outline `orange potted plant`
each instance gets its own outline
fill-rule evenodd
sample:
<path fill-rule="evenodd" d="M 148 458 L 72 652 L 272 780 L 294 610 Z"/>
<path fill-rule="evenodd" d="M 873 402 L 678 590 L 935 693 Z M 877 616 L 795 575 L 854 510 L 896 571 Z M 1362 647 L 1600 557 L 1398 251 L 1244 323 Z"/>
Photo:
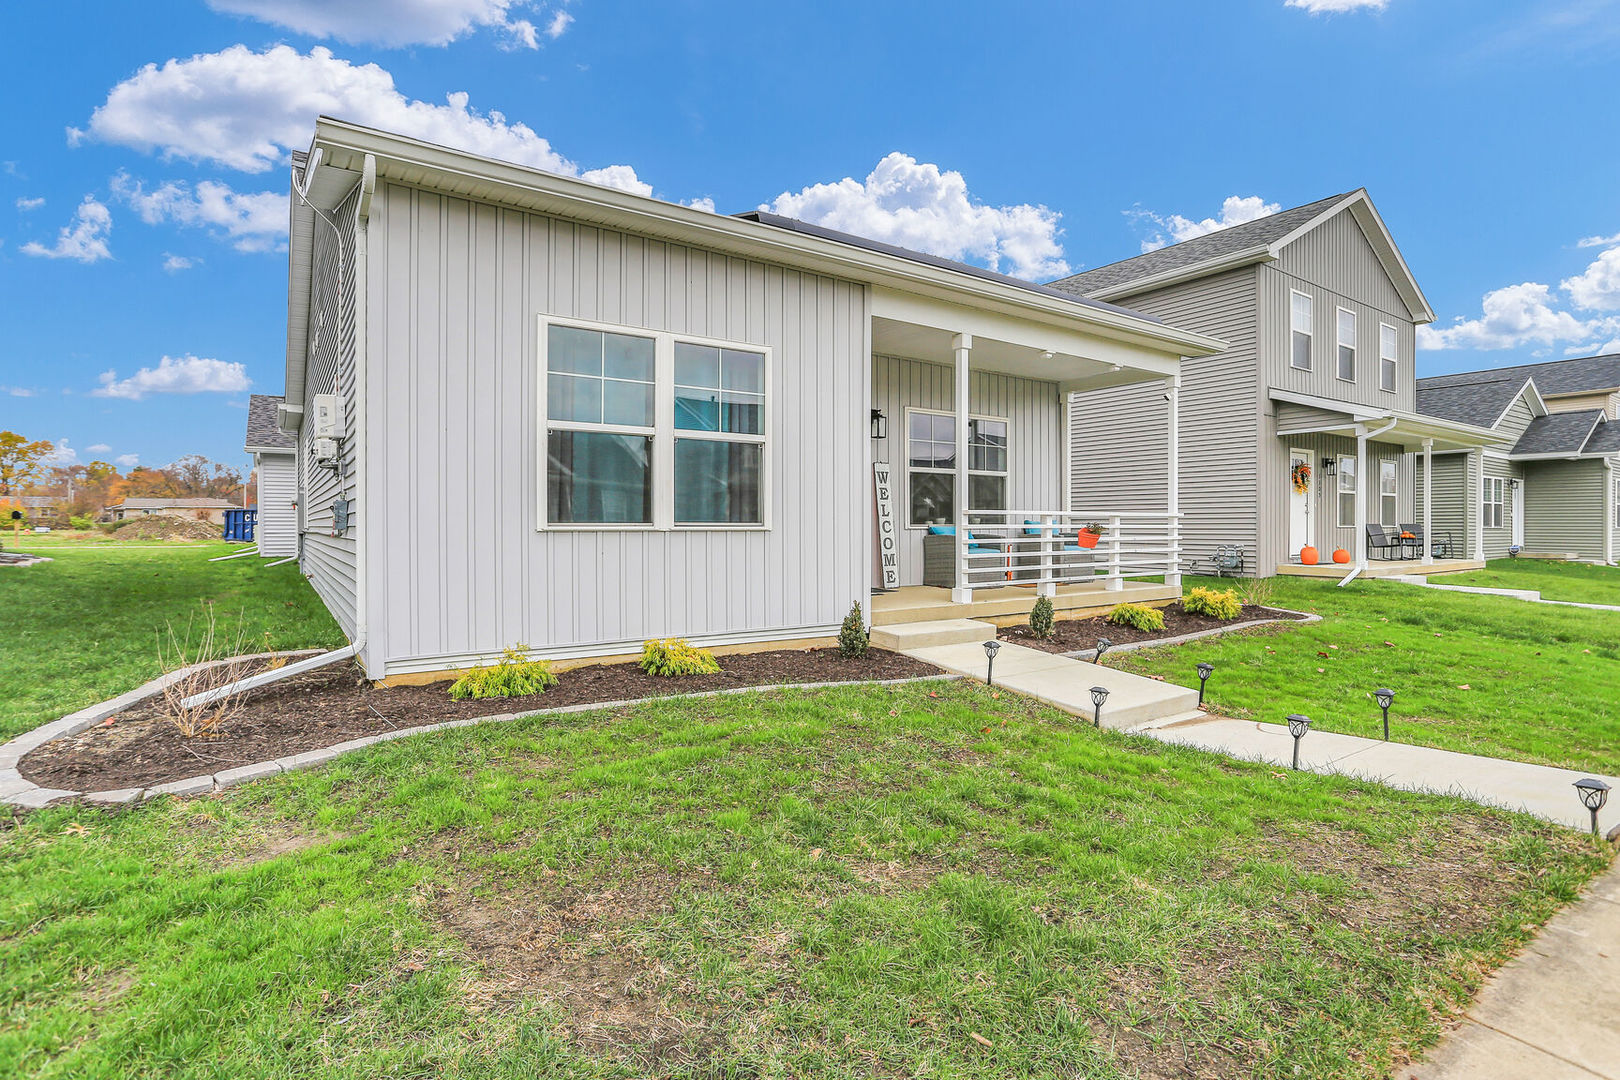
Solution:
<path fill-rule="evenodd" d="M 1082 527 L 1077 534 L 1077 542 L 1081 548 L 1093 549 L 1097 546 L 1103 527 L 1101 523 L 1093 522 Z"/>

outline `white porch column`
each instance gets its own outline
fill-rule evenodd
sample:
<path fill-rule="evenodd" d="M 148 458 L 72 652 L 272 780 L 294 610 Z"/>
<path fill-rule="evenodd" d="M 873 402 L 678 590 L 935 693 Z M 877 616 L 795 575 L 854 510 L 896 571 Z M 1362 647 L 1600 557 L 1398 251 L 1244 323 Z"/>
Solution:
<path fill-rule="evenodd" d="M 1424 506 L 1422 522 L 1422 564 L 1428 565 L 1433 563 L 1432 514 L 1432 439 L 1423 439 L 1423 494 Z"/>
<path fill-rule="evenodd" d="M 1473 506 L 1472 521 L 1472 559 L 1483 561 L 1485 557 L 1483 510 L 1483 493 L 1484 465 L 1483 448 L 1477 448 L 1469 453 L 1475 466 L 1471 495 L 1465 501 L 1465 507 L 1471 501 Z"/>
<path fill-rule="evenodd" d="M 1168 547 L 1166 585 L 1177 589 L 1181 588 L 1181 536 L 1179 512 L 1179 400 L 1180 378 L 1179 373 L 1165 380 L 1168 411 L 1167 540 Z"/>
<path fill-rule="evenodd" d="M 969 489 L 969 402 L 970 388 L 969 361 L 973 337 L 967 333 L 953 336 L 952 346 L 955 356 L 955 373 L 956 467 L 955 484 L 957 575 L 952 597 L 954 603 L 970 603 L 973 591 L 969 583 L 969 565 L 967 556 L 970 539 L 968 527 L 970 494 Z"/>
<path fill-rule="evenodd" d="M 1355 566 L 1364 572 L 1368 565 L 1368 555 L 1366 529 L 1367 515 L 1367 484 L 1366 480 L 1367 446 L 1367 428 L 1361 424 L 1355 427 L 1356 439 L 1356 456 L 1355 527 L 1354 544 Z"/>

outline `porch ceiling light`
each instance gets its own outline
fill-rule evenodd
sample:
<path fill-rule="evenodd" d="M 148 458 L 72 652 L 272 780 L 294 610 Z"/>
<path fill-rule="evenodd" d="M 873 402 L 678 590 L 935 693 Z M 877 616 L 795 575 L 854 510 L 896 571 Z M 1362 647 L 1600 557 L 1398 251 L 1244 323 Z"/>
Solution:
<path fill-rule="evenodd" d="M 1375 698 L 1382 712 L 1383 722 L 1384 740 L 1389 741 L 1389 709 L 1396 695 L 1392 689 L 1386 688 L 1379 688 L 1374 691 Z"/>
<path fill-rule="evenodd" d="M 1002 647 L 1000 642 L 995 639 L 984 641 L 983 645 L 987 658 L 987 667 L 986 686 L 993 686 L 993 664 L 996 655 Z"/>
<path fill-rule="evenodd" d="M 1104 654 L 1113 644 L 1112 640 L 1105 638 L 1097 639 L 1096 654 L 1094 658 L 1094 662 L 1100 664 Z"/>
<path fill-rule="evenodd" d="M 1287 718 L 1288 730 L 1294 741 L 1292 767 L 1295 771 L 1299 769 L 1299 748 L 1300 742 L 1310 728 L 1311 722 L 1309 717 L 1299 714 L 1290 714 Z"/>
<path fill-rule="evenodd" d="M 1606 802 L 1611 786 L 1601 779 L 1589 777 L 1576 781 L 1574 785 L 1583 804 L 1590 811 L 1593 837 L 1599 836 L 1598 815 Z"/>
<path fill-rule="evenodd" d="M 1043 360 L 1050 360 L 1054 358 L 1055 354 L 1052 350 L 1043 350 L 1040 354 L 1040 358 Z"/>
<path fill-rule="evenodd" d="M 886 415 L 880 410 L 873 408 L 870 412 L 871 438 L 875 440 L 886 439 Z"/>
<path fill-rule="evenodd" d="M 1200 709 L 1204 703 L 1205 689 L 1205 684 L 1212 673 L 1214 669 L 1214 665 L 1208 662 L 1199 662 L 1196 668 L 1200 682 L 1198 701 Z"/>
<path fill-rule="evenodd" d="M 1094 708 L 1094 726 L 1100 728 L 1100 711 L 1110 692 L 1105 686 L 1092 686 L 1089 691 Z"/>

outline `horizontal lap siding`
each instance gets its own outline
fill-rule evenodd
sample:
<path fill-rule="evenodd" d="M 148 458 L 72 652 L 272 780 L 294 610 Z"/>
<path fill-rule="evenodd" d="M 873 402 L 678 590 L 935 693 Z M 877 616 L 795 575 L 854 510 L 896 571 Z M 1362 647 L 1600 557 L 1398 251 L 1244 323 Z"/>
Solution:
<path fill-rule="evenodd" d="M 1179 482 L 1184 559 L 1206 559 L 1220 544 L 1242 544 L 1252 561 L 1257 540 L 1259 509 L 1255 477 L 1258 462 L 1256 402 L 1258 393 L 1255 350 L 1255 270 L 1246 268 L 1120 300 L 1126 306 L 1158 316 L 1171 325 L 1216 336 L 1230 344 L 1226 353 L 1183 361 L 1179 409 L 1180 457 Z M 1071 401 L 1069 484 L 1076 509 L 1164 511 L 1168 503 L 1168 413 L 1162 381 L 1075 394 Z"/>
<path fill-rule="evenodd" d="M 311 408 L 306 405 L 306 420 L 299 433 L 300 484 L 303 494 L 300 518 L 303 523 L 301 568 L 349 638 L 356 636 L 356 550 L 358 530 L 364 527 L 355 498 L 354 478 L 357 452 L 355 354 L 354 219 L 358 187 L 330 214 L 338 232 L 324 218 L 315 225 L 310 311 L 310 339 L 305 386 L 307 403 L 315 394 L 336 393 L 342 398 L 348 430 L 341 444 L 342 473 L 315 463 L 312 448 L 314 433 Z M 332 503 L 340 497 L 350 499 L 349 527 L 342 536 L 332 536 Z"/>
<path fill-rule="evenodd" d="M 296 520 L 297 470 L 295 455 L 289 454 L 263 454 L 258 456 L 258 496 L 255 536 L 258 549 L 263 556 L 292 556 L 297 552 Z"/>
<path fill-rule="evenodd" d="M 1009 509 L 1058 511 L 1062 509 L 1061 466 L 1062 453 L 1061 402 L 1056 383 L 970 370 L 969 413 L 1008 419 L 1009 457 L 1007 486 Z M 873 407 L 887 416 L 887 439 L 871 441 L 873 460 L 895 463 L 894 510 L 902 526 L 899 557 L 901 585 L 922 583 L 922 539 L 926 528 L 909 528 L 909 478 L 906 471 L 907 408 L 955 412 L 955 367 L 931 362 L 886 356 L 873 357 Z"/>
<path fill-rule="evenodd" d="M 392 525 L 377 545 L 373 617 L 385 626 L 387 662 L 420 668 L 465 657 L 487 657 L 518 641 L 543 651 L 605 652 L 661 635 L 740 639 L 828 632 L 870 587 L 870 496 L 865 464 L 869 375 L 866 290 L 857 284 L 389 184 L 374 201 L 370 250 L 373 459 L 370 481 Z M 769 468 L 772 529 L 766 532 L 540 531 L 544 421 L 539 415 L 537 317 L 542 313 L 772 346 Z"/>
<path fill-rule="evenodd" d="M 1313 471 L 1310 532 L 1311 540 L 1325 560 L 1338 547 L 1354 555 L 1357 533 L 1353 525 L 1342 527 L 1338 524 L 1339 457 L 1356 457 L 1357 441 L 1352 437 L 1318 434 L 1290 436 L 1282 440 L 1285 450 L 1297 447 L 1310 452 Z M 1393 460 L 1397 465 L 1397 505 L 1395 526 L 1415 521 L 1412 475 L 1402 460 L 1405 456 L 1400 446 L 1373 441 L 1367 447 L 1367 474 L 1362 480 L 1366 497 L 1366 522 L 1381 524 L 1379 482 L 1380 462 Z M 1335 475 L 1329 476 L 1322 463 L 1325 458 L 1334 459 Z M 1285 496 L 1292 492 L 1292 476 L 1285 478 Z M 1278 561 L 1290 561 L 1298 552 L 1284 552 Z M 1285 519 L 1283 545 L 1287 544 Z M 1368 549 L 1369 559 L 1376 554 Z"/>
<path fill-rule="evenodd" d="M 1525 476 L 1526 550 L 1538 553 L 1573 553 L 1583 560 L 1600 561 L 1604 558 L 1605 485 L 1608 475 L 1601 460 L 1586 460 L 1527 463 Z"/>

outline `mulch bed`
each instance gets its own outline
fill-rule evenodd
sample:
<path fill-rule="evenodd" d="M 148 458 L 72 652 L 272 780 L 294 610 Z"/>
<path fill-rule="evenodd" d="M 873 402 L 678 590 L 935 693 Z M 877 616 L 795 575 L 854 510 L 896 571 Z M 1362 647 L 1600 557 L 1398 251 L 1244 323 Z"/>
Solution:
<path fill-rule="evenodd" d="M 1253 605 L 1244 605 L 1238 617 L 1230 621 L 1186 613 L 1178 602 L 1161 609 L 1165 619 L 1165 630 L 1157 632 L 1141 631 L 1129 626 L 1112 624 L 1102 617 L 1055 622 L 1053 638 L 1036 639 L 1024 625 L 1003 628 L 998 635 L 1002 640 L 1053 653 L 1064 653 L 1095 649 L 1098 638 L 1107 638 L 1116 645 L 1157 640 L 1264 619 L 1299 620 L 1301 615 Z"/>
<path fill-rule="evenodd" d="M 834 649 L 772 651 L 719 657 L 723 670 L 719 674 L 670 678 L 647 675 L 634 663 L 586 666 L 560 673 L 560 683 L 544 694 L 457 702 L 448 696 L 448 681 L 424 686 L 375 687 L 350 664 L 321 668 L 250 692 L 224 735 L 186 739 L 161 715 L 161 698 L 149 699 L 78 735 L 50 741 L 21 759 L 21 775 L 41 786 L 86 791 L 150 786 L 335 745 L 345 741 L 443 721 L 609 701 L 634 700 L 702 691 L 776 684 L 888 680 L 940 674 L 936 667 L 892 652 L 871 648 L 865 657 L 845 659 Z"/>

